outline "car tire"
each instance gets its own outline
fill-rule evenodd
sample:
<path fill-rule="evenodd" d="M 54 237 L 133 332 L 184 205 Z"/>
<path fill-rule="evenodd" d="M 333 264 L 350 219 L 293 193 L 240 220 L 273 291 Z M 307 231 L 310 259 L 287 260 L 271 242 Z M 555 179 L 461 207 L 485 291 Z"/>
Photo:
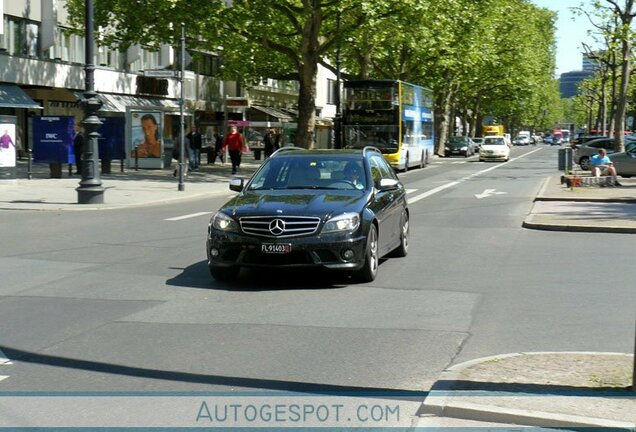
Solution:
<path fill-rule="evenodd" d="M 375 280 L 377 274 L 379 263 L 378 237 L 377 230 L 374 224 L 371 224 L 367 237 L 367 242 L 365 250 L 365 260 L 362 268 L 356 271 L 354 276 L 357 281 L 364 283 L 371 282 Z"/>
<path fill-rule="evenodd" d="M 400 245 L 391 253 L 391 257 L 401 258 L 402 257 L 406 257 L 408 253 L 409 242 L 410 228 L 409 218 L 408 213 L 404 210 L 402 214 L 400 227 L 401 231 L 400 236 Z"/>
<path fill-rule="evenodd" d="M 216 280 L 220 282 L 232 282 L 236 280 L 240 271 L 240 267 L 235 266 L 227 267 L 222 267 L 209 265 L 209 270 L 212 277 Z"/>
<path fill-rule="evenodd" d="M 590 168 L 590 159 L 588 156 L 584 156 L 580 158 L 579 163 L 580 166 L 582 170 L 589 170 Z"/>

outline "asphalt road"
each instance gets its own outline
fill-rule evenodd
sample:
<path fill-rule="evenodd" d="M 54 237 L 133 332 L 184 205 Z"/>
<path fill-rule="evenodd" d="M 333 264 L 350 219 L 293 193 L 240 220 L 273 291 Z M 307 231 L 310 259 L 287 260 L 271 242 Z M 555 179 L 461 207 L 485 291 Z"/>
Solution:
<path fill-rule="evenodd" d="M 179 391 L 200 390 L 394 391 L 421 399 L 446 366 L 479 357 L 518 351 L 631 351 L 633 344 L 636 269 L 633 264 L 633 237 L 629 235 L 529 231 L 520 226 L 546 176 L 556 171 L 556 147 L 514 147 L 510 163 L 479 163 L 475 157 L 442 159 L 425 168 L 400 175 L 409 192 L 412 236 L 408 258 L 383 261 L 374 284 L 352 284 L 346 279 L 317 272 L 244 271 L 236 285 L 219 285 L 207 273 L 204 244 L 208 217 L 225 199 L 221 198 L 183 202 L 167 205 L 98 212 L 0 212 L 0 275 L 0 349 L 13 363 L 0 365 L 0 391 Z"/>

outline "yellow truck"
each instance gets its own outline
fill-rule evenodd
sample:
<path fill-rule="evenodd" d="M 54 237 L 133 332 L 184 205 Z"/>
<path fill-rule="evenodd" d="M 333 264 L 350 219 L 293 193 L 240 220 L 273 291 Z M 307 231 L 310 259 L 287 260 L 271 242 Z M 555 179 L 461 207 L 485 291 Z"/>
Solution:
<path fill-rule="evenodd" d="M 483 128 L 483 135 L 484 137 L 489 136 L 504 136 L 505 134 L 504 126 L 502 125 L 484 125 Z"/>

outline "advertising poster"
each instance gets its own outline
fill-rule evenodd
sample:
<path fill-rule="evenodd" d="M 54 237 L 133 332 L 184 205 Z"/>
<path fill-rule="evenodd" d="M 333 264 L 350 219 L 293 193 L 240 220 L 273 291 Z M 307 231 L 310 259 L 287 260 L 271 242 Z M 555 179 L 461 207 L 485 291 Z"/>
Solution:
<path fill-rule="evenodd" d="M 33 160 L 37 163 L 67 163 L 71 164 L 75 163 L 75 158 L 73 152 L 74 122 L 74 117 L 70 116 L 35 116 L 33 119 Z"/>
<path fill-rule="evenodd" d="M 132 115 L 132 122 L 131 127 L 132 147 L 130 157 L 135 159 L 135 151 L 136 149 L 138 159 L 161 158 L 163 151 L 163 144 L 162 139 L 163 133 L 162 116 L 162 112 L 134 112 Z"/>
<path fill-rule="evenodd" d="M 121 160 L 126 159 L 124 144 L 125 142 L 125 117 L 104 117 L 100 119 L 103 123 L 98 130 L 100 134 L 99 141 L 99 158 L 102 160 Z"/>
<path fill-rule="evenodd" d="M 16 118 L 13 116 L 0 116 L 0 180 L 11 180 L 16 178 Z"/>

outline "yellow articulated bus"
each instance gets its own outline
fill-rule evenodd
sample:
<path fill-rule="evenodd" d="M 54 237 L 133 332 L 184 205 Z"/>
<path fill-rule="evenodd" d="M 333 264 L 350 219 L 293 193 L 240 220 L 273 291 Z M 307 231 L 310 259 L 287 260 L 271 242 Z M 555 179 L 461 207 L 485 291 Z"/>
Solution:
<path fill-rule="evenodd" d="M 345 146 L 352 148 L 361 148 L 367 146 L 376 146 L 382 153 L 395 170 L 406 170 L 411 167 L 422 167 L 426 165 L 433 154 L 433 92 L 419 86 L 396 80 L 361 80 L 344 82 L 345 98 L 345 105 L 343 121 Z"/>

